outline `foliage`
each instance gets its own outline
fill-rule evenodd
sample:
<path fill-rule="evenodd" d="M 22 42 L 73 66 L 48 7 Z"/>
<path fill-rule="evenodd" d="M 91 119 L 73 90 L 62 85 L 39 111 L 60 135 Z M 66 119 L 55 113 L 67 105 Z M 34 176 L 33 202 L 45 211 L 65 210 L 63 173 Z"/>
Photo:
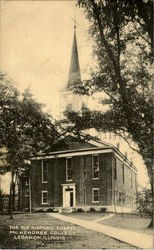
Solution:
<path fill-rule="evenodd" d="M 142 215 L 140 216 L 145 215 L 152 215 L 153 210 L 152 203 L 152 191 L 148 189 L 147 190 L 146 188 L 142 190 L 137 193 L 137 209 L 140 214 Z"/>
<path fill-rule="evenodd" d="M 89 212 L 96 212 L 95 208 L 94 207 L 90 207 Z"/>
<path fill-rule="evenodd" d="M 42 111 L 42 105 L 36 102 L 31 95 L 27 89 L 22 95 L 21 95 L 4 74 L 1 73 L 0 76 L 0 148 L 7 148 L 7 160 L 14 170 L 17 171 L 24 166 L 25 160 L 29 160 L 31 154 L 38 152 L 41 150 L 44 151 L 48 150 L 51 145 L 57 137 L 57 132 L 52 122 L 52 118 L 47 114 Z"/>
<path fill-rule="evenodd" d="M 4 157 L 7 167 L 7 169 L 4 163 L 4 168 L 1 168 L 1 172 L 11 170 L 10 199 L 10 208 L 9 206 L 10 217 L 12 220 L 12 212 L 14 204 L 15 192 L 15 184 L 14 177 L 18 178 L 29 166 L 27 164 L 31 156 L 41 151 L 45 152 L 50 149 L 51 146 L 57 138 L 58 134 L 53 124 L 51 116 L 47 114 L 42 111 L 42 105 L 36 102 L 33 98 L 29 91 L 27 90 L 21 95 L 13 85 L 10 81 L 7 76 L 0 72 L 0 148 L 6 150 L 1 150 L 1 157 Z"/>
<path fill-rule="evenodd" d="M 79 213 L 80 213 L 84 212 L 83 208 L 77 208 L 76 212 Z"/>
<path fill-rule="evenodd" d="M 93 50 L 98 62 L 97 69 L 91 73 L 91 80 L 83 81 L 82 85 L 78 84 L 74 87 L 73 91 L 78 94 L 93 95 L 96 93 L 102 93 L 106 94 L 106 98 L 101 100 L 102 106 L 106 105 L 108 110 L 103 112 L 95 111 L 91 111 L 87 107 L 82 116 L 73 112 L 66 114 L 74 125 L 74 129 L 81 130 L 91 128 L 95 128 L 99 131 L 108 131 L 119 134 L 129 142 L 134 141 L 138 147 L 136 150 L 141 154 L 147 167 L 148 173 L 152 184 L 153 148 L 153 144 L 152 140 L 153 136 L 152 123 L 153 104 L 152 89 L 152 62 L 151 55 L 152 31 L 151 26 L 152 22 L 152 1 L 135 1 L 117 0 L 113 1 L 105 0 L 78 0 L 79 7 L 83 8 L 87 17 L 90 22 L 90 33 L 94 42 Z"/>

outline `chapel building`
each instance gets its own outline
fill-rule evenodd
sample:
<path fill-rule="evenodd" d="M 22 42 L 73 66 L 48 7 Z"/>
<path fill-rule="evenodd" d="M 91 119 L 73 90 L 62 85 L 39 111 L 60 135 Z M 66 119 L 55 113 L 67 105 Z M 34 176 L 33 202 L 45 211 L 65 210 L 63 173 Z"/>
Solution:
<path fill-rule="evenodd" d="M 100 211 L 125 212 L 131 212 L 135 210 L 136 206 L 137 180 L 137 171 L 135 167 L 120 150 L 111 144 L 104 141 L 94 140 L 88 141 L 71 135 L 67 135 L 57 143 L 49 153 L 42 153 L 35 155 L 31 158 L 31 163 L 30 170 L 27 176 L 22 177 L 20 184 L 21 204 L 21 210 L 30 209 L 34 210 L 61 211 L 75 211 L 82 210 L 87 211 L 91 210 Z M 74 84 L 81 82 L 81 77 L 78 52 L 76 32 L 76 26 L 74 29 L 74 34 L 68 82 L 66 88 L 61 91 L 62 104 L 61 107 L 63 110 L 67 108 L 70 112 L 73 110 L 79 112 L 83 109 L 84 105 L 81 95 L 80 97 L 72 93 L 71 88 Z"/>

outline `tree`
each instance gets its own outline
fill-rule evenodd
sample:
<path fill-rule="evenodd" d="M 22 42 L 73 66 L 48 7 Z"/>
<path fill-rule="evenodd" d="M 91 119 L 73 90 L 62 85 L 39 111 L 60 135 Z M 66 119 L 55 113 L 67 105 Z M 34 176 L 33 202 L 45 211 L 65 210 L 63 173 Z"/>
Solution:
<path fill-rule="evenodd" d="M 152 209 L 152 193 L 150 189 L 145 188 L 143 189 L 139 191 L 138 190 L 137 197 L 137 208 L 138 212 L 142 215 L 140 216 L 147 215 L 152 215 L 153 210 Z"/>
<path fill-rule="evenodd" d="M 29 91 L 27 90 L 21 95 L 17 90 L 11 83 L 7 76 L 1 73 L 0 74 L 0 148 L 6 148 L 7 152 L 6 160 L 9 164 L 11 173 L 10 200 L 10 212 L 12 218 L 12 206 L 13 202 L 12 200 L 13 194 L 14 180 L 14 176 L 20 174 L 22 170 L 26 167 L 25 162 L 29 160 L 32 154 L 37 153 L 41 151 L 45 152 L 50 149 L 55 140 L 59 137 L 56 129 L 53 124 L 52 117 L 48 114 L 43 112 L 42 109 L 43 106 L 35 101 Z"/>
<path fill-rule="evenodd" d="M 75 129 L 80 130 L 90 128 L 95 128 L 99 131 L 108 131 L 116 133 L 122 136 L 129 143 L 132 141 L 136 143 L 137 147 L 135 150 L 139 152 L 143 158 L 147 169 L 151 185 L 153 191 L 153 133 L 152 126 L 153 122 L 152 115 L 153 111 L 152 80 L 152 14 L 152 0 L 135 0 L 131 1 L 123 0 L 117 0 L 113 1 L 107 0 L 78 0 L 79 7 L 84 9 L 86 15 L 90 22 L 90 27 L 89 31 L 94 42 L 93 48 L 94 54 L 97 60 L 97 69 L 91 73 L 91 80 L 83 81 L 82 84 L 77 83 L 73 90 L 76 93 L 86 95 L 92 95 L 98 92 L 106 94 L 106 98 L 102 98 L 101 103 L 107 107 L 106 112 L 92 111 L 87 108 L 82 117 L 73 112 L 67 114 L 68 118 L 73 122 Z"/>

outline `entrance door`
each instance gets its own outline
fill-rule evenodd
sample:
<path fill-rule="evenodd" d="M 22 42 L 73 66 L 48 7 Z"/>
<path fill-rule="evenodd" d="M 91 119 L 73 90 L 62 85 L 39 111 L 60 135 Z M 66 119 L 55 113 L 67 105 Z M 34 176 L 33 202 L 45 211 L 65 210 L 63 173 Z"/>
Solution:
<path fill-rule="evenodd" d="M 70 207 L 70 191 L 66 191 L 65 194 L 65 207 Z"/>
<path fill-rule="evenodd" d="M 66 191 L 65 196 L 65 207 L 73 207 L 73 191 Z"/>
<path fill-rule="evenodd" d="M 63 207 L 70 208 L 70 207 L 74 207 L 75 205 L 75 184 L 71 184 L 67 185 L 63 185 Z"/>

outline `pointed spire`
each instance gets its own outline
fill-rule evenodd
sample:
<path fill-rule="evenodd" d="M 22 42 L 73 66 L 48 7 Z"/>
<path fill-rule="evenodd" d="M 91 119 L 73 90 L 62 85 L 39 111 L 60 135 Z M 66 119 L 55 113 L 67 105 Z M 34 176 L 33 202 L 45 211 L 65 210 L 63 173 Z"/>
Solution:
<path fill-rule="evenodd" d="M 77 82 L 81 81 L 80 69 L 78 53 L 77 43 L 76 32 L 76 23 L 74 19 L 74 35 L 72 49 L 71 59 L 69 72 L 68 79 L 68 84 L 67 86 L 68 88 L 72 86 Z"/>

